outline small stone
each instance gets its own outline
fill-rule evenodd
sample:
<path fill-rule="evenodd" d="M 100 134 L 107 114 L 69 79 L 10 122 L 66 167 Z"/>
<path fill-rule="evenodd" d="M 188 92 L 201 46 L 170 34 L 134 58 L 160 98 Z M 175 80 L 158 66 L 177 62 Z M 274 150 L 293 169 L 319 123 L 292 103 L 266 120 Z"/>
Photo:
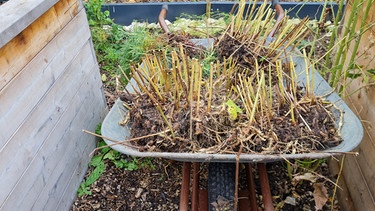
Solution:
<path fill-rule="evenodd" d="M 136 198 L 140 198 L 143 191 L 143 188 L 138 188 L 136 193 L 135 196 Z"/>
<path fill-rule="evenodd" d="M 285 200 L 285 203 L 293 206 L 296 206 L 296 199 L 293 197 L 288 196 Z"/>

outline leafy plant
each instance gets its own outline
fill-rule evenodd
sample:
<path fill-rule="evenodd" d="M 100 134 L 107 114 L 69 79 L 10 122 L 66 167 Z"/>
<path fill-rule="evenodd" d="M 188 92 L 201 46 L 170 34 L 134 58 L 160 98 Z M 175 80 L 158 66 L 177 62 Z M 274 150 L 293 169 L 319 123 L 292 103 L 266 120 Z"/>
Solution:
<path fill-rule="evenodd" d="M 84 195 L 91 195 L 90 186 L 96 181 L 100 178 L 105 171 L 106 167 L 105 160 L 109 160 L 118 168 L 123 169 L 128 171 L 132 171 L 137 170 L 141 168 L 148 168 L 153 169 L 155 168 L 152 162 L 152 158 L 144 158 L 140 159 L 135 157 L 131 157 L 131 159 L 124 159 L 118 151 L 114 150 L 109 147 L 103 147 L 107 144 L 101 139 L 98 143 L 98 147 L 101 148 L 100 152 L 96 155 L 92 157 L 90 164 L 89 162 L 89 167 L 94 168 L 93 170 L 81 184 L 77 191 L 78 196 L 80 197 Z M 96 134 L 100 135 L 101 125 L 98 125 L 97 129 L 95 130 Z"/>
<path fill-rule="evenodd" d="M 342 21 L 343 17 L 342 13 L 346 2 L 345 0 L 340 0 L 338 3 L 338 7 L 337 14 L 333 14 L 333 10 L 329 9 L 328 1 L 325 1 L 323 11 L 330 11 L 332 14 L 332 23 L 328 21 L 325 27 L 326 17 L 326 14 L 322 14 L 319 25 L 324 27 L 316 27 L 312 30 L 314 33 L 314 40 L 311 42 L 310 55 L 314 55 L 315 47 L 318 45 L 322 46 L 321 39 L 321 31 L 328 31 L 330 35 L 331 35 L 326 49 L 326 53 L 320 58 L 312 59 L 312 64 L 317 65 L 320 72 L 326 79 L 333 88 L 337 91 L 339 95 L 342 95 L 349 84 L 355 79 L 361 77 L 365 83 L 367 85 L 371 84 L 375 78 L 371 68 L 362 66 L 357 63 L 358 59 L 365 55 L 357 51 L 362 39 L 363 35 L 373 27 L 375 23 L 365 23 L 369 14 L 370 8 L 374 1 L 375 0 L 356 0 L 346 3 L 351 5 L 351 11 L 348 10 L 346 15 L 347 19 L 344 25 Z M 370 36 L 370 45 L 368 49 L 372 47 L 374 42 Z M 348 55 L 351 55 L 349 59 Z"/>
<path fill-rule="evenodd" d="M 322 164 L 327 162 L 327 159 L 323 158 L 325 159 L 311 159 L 295 160 L 293 164 L 292 161 L 290 161 L 286 162 L 286 167 L 288 175 L 288 176 L 292 182 L 295 175 L 299 174 L 298 175 L 306 173 L 314 172 L 318 171 L 317 170 Z"/>
<path fill-rule="evenodd" d="M 150 49 L 157 49 L 158 42 L 155 42 L 155 36 L 157 32 L 153 33 L 143 27 L 135 27 L 132 31 L 128 31 L 123 28 L 123 26 L 116 24 L 110 17 L 109 11 L 102 11 L 102 5 L 105 0 L 89 0 L 85 5 L 88 20 L 92 36 L 94 47 L 97 57 L 98 62 L 102 71 L 103 78 L 107 79 L 112 78 L 120 78 L 123 83 L 126 84 L 126 79 L 122 75 L 119 66 L 123 68 L 125 74 L 129 74 L 129 67 L 132 62 L 138 62 L 144 54 Z M 112 82 L 115 80 L 110 80 L 109 83 Z"/>
<path fill-rule="evenodd" d="M 92 195 L 92 192 L 90 191 L 90 187 L 85 184 L 86 183 L 81 183 L 80 187 L 78 188 L 77 193 L 78 197 L 80 197 L 84 195 Z"/>

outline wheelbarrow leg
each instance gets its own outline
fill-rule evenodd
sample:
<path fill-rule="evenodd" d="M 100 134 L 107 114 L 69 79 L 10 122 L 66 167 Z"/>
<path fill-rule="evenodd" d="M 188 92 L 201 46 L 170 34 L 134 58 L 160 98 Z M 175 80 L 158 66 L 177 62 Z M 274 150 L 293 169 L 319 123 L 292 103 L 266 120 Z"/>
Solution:
<path fill-rule="evenodd" d="M 188 211 L 189 209 L 189 195 L 190 179 L 191 163 L 189 162 L 184 162 L 183 164 L 182 179 L 181 190 L 180 199 L 179 210 L 182 211 Z"/>
<path fill-rule="evenodd" d="M 274 211 L 273 202 L 271 193 L 270 188 L 268 177 L 266 169 L 266 164 L 264 163 L 258 163 L 258 173 L 259 175 L 261 188 L 263 201 L 265 211 Z"/>
<path fill-rule="evenodd" d="M 255 185 L 253 173 L 253 168 L 252 164 L 248 164 L 247 163 L 246 168 L 247 184 L 249 193 L 248 193 L 250 204 L 250 210 L 253 211 L 258 211 L 258 207 L 257 202 L 255 190 Z"/>
<path fill-rule="evenodd" d="M 199 209 L 199 163 L 195 162 L 193 164 L 193 173 L 192 190 L 192 211 L 198 211 Z"/>

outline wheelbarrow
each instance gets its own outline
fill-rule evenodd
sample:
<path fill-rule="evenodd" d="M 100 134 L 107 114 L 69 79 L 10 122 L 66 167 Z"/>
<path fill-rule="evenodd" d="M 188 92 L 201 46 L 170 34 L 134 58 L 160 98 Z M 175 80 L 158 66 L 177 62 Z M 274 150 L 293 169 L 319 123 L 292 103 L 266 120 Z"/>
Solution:
<path fill-rule="evenodd" d="M 295 64 L 295 69 L 298 76 L 298 82 L 303 83 L 314 78 L 315 82 L 314 90 L 314 94 L 318 96 L 326 96 L 326 100 L 332 103 L 343 112 L 341 134 L 342 142 L 337 146 L 331 148 L 316 152 L 297 154 L 259 154 L 243 153 L 238 155 L 234 154 L 211 154 L 203 153 L 155 152 L 139 151 L 135 148 L 129 145 L 117 144 L 117 142 L 121 142 L 129 138 L 131 134 L 129 128 L 118 124 L 123 120 L 128 110 L 123 105 L 123 103 L 119 98 L 115 103 L 105 118 L 101 127 L 101 131 L 105 141 L 112 148 L 120 152 L 131 156 L 142 157 L 150 157 L 170 159 L 183 162 L 209 162 L 209 179 L 211 174 L 215 182 L 210 186 L 209 180 L 209 188 L 218 189 L 224 188 L 216 185 L 216 181 L 220 180 L 219 184 L 234 184 L 229 180 L 233 179 L 235 168 L 233 164 L 237 159 L 242 163 L 264 163 L 277 161 L 287 159 L 316 159 L 325 158 L 349 152 L 358 146 L 362 139 L 363 135 L 363 128 L 360 121 L 341 98 L 332 89 L 329 85 L 318 72 L 313 71 L 314 76 L 310 76 L 307 78 L 306 74 L 298 74 L 303 72 L 306 66 L 305 60 L 300 52 L 293 52 L 293 60 Z M 169 31 L 164 19 L 165 19 L 168 10 L 168 6 L 163 6 L 158 19 L 161 26 L 165 33 Z M 273 3 L 278 15 L 277 22 L 281 20 L 284 14 L 279 2 L 274 0 Z M 208 45 L 212 42 L 206 39 L 192 40 L 199 45 Z M 126 88 L 131 92 L 136 85 L 131 79 Z M 338 111 L 333 111 L 333 115 L 337 121 L 337 126 L 339 121 L 341 113 Z M 228 191 L 225 187 L 221 193 L 216 193 L 214 197 L 222 193 L 228 195 Z M 274 29 L 269 36 L 272 37 L 277 30 L 277 23 Z M 221 176 L 226 175 L 232 178 L 216 178 Z M 234 194 L 230 190 L 229 194 Z"/>

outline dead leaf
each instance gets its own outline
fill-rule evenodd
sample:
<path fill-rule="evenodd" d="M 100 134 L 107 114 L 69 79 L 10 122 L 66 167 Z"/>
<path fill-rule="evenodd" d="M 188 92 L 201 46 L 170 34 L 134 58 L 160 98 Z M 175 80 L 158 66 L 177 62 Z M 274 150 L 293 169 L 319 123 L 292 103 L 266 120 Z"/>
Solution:
<path fill-rule="evenodd" d="M 325 205 L 328 199 L 328 195 L 327 190 L 323 183 L 316 183 L 312 186 L 314 187 L 314 192 L 313 194 L 315 202 L 315 206 L 316 210 L 322 210 L 323 206 Z"/>
<path fill-rule="evenodd" d="M 136 193 L 135 196 L 136 198 L 140 198 L 143 191 L 143 188 L 138 188 Z"/>
<path fill-rule="evenodd" d="M 302 175 L 294 176 L 293 179 L 293 185 L 296 185 L 299 181 L 304 180 L 311 181 L 309 182 L 315 183 L 318 178 L 319 177 L 313 174 L 308 172 L 309 173 L 306 173 Z"/>
<path fill-rule="evenodd" d="M 215 211 L 231 210 L 230 209 L 230 205 L 231 205 L 230 203 L 231 201 L 219 195 L 217 198 L 217 201 L 211 203 L 215 209 Z"/>

